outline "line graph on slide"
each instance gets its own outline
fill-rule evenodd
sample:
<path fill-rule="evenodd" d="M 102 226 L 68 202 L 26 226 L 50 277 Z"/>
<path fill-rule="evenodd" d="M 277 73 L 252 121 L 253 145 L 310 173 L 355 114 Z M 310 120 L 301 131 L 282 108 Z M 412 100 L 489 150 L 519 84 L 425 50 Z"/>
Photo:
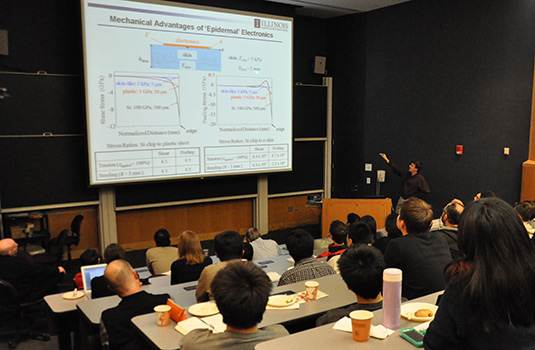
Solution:
<path fill-rule="evenodd" d="M 270 78 L 245 77 L 229 76 L 217 76 L 217 102 L 218 116 L 217 123 L 220 125 L 274 125 L 273 116 L 272 99 L 273 95 L 272 82 Z"/>
<path fill-rule="evenodd" d="M 116 127 L 132 127 L 177 126 L 181 126 L 179 79 L 178 75 L 151 73 L 127 72 L 114 72 L 115 102 Z"/>

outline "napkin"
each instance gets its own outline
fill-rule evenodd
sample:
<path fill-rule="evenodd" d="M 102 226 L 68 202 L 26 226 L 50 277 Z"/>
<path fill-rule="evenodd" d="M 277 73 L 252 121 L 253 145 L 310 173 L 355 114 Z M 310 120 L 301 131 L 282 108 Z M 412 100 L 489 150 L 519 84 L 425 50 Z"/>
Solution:
<path fill-rule="evenodd" d="M 279 281 L 279 280 L 281 276 L 277 272 L 271 271 L 273 272 L 268 272 L 267 274 L 271 281 L 271 282 L 275 282 Z"/>
<path fill-rule="evenodd" d="M 388 329 L 381 325 L 373 326 L 372 324 L 370 332 L 370 336 L 380 339 L 385 339 L 395 331 Z M 352 327 L 350 318 L 346 316 L 341 319 L 334 324 L 333 329 L 352 333 Z"/>

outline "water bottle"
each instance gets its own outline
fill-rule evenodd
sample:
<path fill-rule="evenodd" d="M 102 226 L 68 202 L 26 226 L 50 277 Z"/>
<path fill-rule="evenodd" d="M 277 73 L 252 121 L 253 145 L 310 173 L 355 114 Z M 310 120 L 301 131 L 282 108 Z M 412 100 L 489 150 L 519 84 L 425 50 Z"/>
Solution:
<path fill-rule="evenodd" d="M 384 269 L 383 276 L 383 326 L 389 329 L 395 330 L 401 328 L 401 302 L 402 280 L 402 272 L 400 269 L 392 268 Z"/>

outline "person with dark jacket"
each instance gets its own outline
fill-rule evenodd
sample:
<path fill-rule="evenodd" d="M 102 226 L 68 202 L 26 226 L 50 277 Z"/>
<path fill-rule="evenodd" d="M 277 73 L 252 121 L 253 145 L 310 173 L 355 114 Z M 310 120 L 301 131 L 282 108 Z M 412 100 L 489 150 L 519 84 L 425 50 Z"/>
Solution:
<path fill-rule="evenodd" d="M 102 313 L 101 324 L 101 342 L 104 349 L 117 350 L 137 349 L 142 347 L 139 347 L 136 341 L 137 337 L 135 327 L 130 320 L 136 316 L 153 312 L 155 306 L 166 304 L 169 298 L 169 294 L 154 295 L 141 290 L 141 284 L 138 276 L 129 263 L 124 260 L 115 260 L 108 264 L 104 276 L 111 290 L 119 296 L 122 300 L 116 307 L 106 310 Z"/>
<path fill-rule="evenodd" d="M 18 255 L 18 245 L 12 238 L 0 239 L 0 278 L 7 281 L 12 284 L 17 291 L 21 302 L 35 301 L 49 294 L 58 293 L 57 285 L 65 275 L 65 269 L 61 266 L 58 267 L 33 263 Z"/>

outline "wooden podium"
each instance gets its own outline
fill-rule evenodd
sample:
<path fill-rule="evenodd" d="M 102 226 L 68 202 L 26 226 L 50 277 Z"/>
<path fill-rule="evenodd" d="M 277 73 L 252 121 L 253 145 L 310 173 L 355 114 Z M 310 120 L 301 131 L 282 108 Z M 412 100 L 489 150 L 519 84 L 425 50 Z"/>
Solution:
<path fill-rule="evenodd" d="M 329 225 L 334 220 L 339 220 L 345 223 L 347 219 L 347 214 L 351 213 L 355 213 L 362 217 L 363 216 L 368 215 L 373 216 L 377 223 L 377 229 L 383 228 L 386 218 L 392 211 L 392 201 L 389 197 L 384 199 L 323 199 L 322 204 L 322 237 L 326 237 L 329 231 Z"/>

